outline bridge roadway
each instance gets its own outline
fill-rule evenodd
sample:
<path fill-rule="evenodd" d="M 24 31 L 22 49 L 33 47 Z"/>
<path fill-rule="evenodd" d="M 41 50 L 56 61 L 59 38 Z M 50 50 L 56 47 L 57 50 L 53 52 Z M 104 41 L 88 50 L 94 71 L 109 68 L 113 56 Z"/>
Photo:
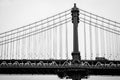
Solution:
<path fill-rule="evenodd" d="M 22 59 L 24 60 L 0 60 L 0 74 L 44 74 L 53 75 L 57 75 L 61 78 L 67 77 L 68 78 L 72 78 L 70 77 L 74 74 L 77 74 L 81 76 L 82 78 L 86 78 L 90 75 L 107 75 L 120 76 L 120 61 L 100 60 L 82 60 L 79 62 L 80 61 L 66 60 L 51 60 L 53 59 L 49 60 L 28 60 Z"/>

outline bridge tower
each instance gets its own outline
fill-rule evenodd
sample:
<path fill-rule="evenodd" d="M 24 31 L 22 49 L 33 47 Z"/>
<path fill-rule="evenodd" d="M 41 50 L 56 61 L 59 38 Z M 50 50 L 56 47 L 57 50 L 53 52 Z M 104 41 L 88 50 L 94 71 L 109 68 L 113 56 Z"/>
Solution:
<path fill-rule="evenodd" d="M 72 15 L 73 31 L 73 48 L 72 57 L 73 61 L 80 61 L 81 59 L 80 53 L 79 50 L 78 35 L 78 30 L 79 16 L 79 9 L 77 8 L 75 3 L 74 2 L 74 6 L 71 11 Z"/>
<path fill-rule="evenodd" d="M 74 6 L 71 11 L 72 16 L 73 30 L 73 50 L 72 54 L 73 64 L 76 64 L 80 62 L 81 58 L 79 50 L 78 36 L 78 30 L 79 16 L 79 9 L 77 8 L 75 3 L 74 2 Z M 82 77 L 80 76 L 82 75 L 75 72 L 71 72 L 73 73 L 71 76 L 72 80 L 81 80 Z"/>

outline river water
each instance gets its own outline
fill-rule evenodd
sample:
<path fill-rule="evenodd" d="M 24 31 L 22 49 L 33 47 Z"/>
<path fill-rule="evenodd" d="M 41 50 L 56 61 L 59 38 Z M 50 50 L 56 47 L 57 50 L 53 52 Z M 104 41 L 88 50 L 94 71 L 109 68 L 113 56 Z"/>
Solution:
<path fill-rule="evenodd" d="M 0 80 L 72 80 L 70 79 L 61 79 L 58 77 L 54 75 L 0 75 Z M 81 79 L 84 80 L 120 80 L 120 77 L 118 76 L 89 76 L 88 79 Z"/>

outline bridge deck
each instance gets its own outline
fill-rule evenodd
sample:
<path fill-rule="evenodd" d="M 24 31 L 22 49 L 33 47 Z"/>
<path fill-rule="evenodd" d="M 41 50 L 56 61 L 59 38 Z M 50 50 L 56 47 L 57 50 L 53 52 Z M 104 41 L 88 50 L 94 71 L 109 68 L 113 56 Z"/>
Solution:
<path fill-rule="evenodd" d="M 70 75 L 72 73 L 77 73 L 81 75 L 87 75 L 85 76 L 92 75 L 110 75 L 119 76 L 120 74 L 120 61 L 111 61 L 105 60 L 107 61 L 100 60 L 102 61 L 94 60 L 81 60 L 79 64 L 79 62 L 74 64 L 72 60 L 0 60 L 0 74 L 55 74 L 60 76 L 63 75 L 61 76 Z"/>

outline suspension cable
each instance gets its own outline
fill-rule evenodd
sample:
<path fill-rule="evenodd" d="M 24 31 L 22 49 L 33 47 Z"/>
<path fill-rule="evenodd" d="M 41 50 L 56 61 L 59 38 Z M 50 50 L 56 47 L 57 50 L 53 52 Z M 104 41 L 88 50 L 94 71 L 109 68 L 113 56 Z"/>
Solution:
<path fill-rule="evenodd" d="M 0 38 L 3 38 L 8 36 L 13 35 L 17 33 L 18 33 L 29 30 L 30 29 L 31 29 L 41 26 L 39 25 L 43 25 L 47 23 L 53 21 L 51 20 L 48 21 L 48 18 L 47 21 L 41 24 L 36 25 L 31 27 L 29 27 L 25 29 L 21 30 L 18 32 L 17 31 L 12 33 L 13 34 L 9 34 L 5 36 L 1 36 Z M 54 18 L 54 20 L 56 20 L 60 18 L 66 16 L 64 15 L 61 16 L 57 18 Z M 66 14 L 69 15 L 71 13 Z M 4 34 L 5 34 L 5 33 L 4 32 Z"/>
<path fill-rule="evenodd" d="M 20 29 L 28 27 L 31 25 L 33 25 L 40 22 L 48 19 L 56 16 L 60 14 L 62 14 L 71 10 L 72 9 L 68 9 L 68 10 L 62 12 L 52 16 L 46 18 L 32 23 L 18 28 L 5 32 L 0 34 L 0 35 L 11 32 L 16 31 L 18 29 Z"/>
<path fill-rule="evenodd" d="M 84 12 L 92 15 L 103 19 L 109 21 L 114 22 L 112 23 L 120 24 L 120 23 L 106 18 L 100 16 L 86 11 L 85 10 L 79 9 L 82 13 L 82 10 Z"/>
<path fill-rule="evenodd" d="M 120 26 L 115 25 L 101 20 L 99 19 L 97 19 L 99 21 L 104 23 L 107 24 L 114 26 L 112 27 L 120 28 Z M 95 18 L 90 16 L 83 13 L 80 13 L 80 15 L 85 15 L 85 16 L 90 18 L 90 17 L 95 20 L 97 20 L 95 19 L 97 18 Z M 91 14 L 90 13 L 90 15 L 91 15 Z M 103 18 L 102 17 L 102 19 L 103 19 Z"/>
<path fill-rule="evenodd" d="M 104 26 L 98 23 L 91 21 L 92 24 L 93 23 L 98 25 L 96 26 L 100 26 L 113 31 L 118 32 L 120 33 L 120 31 L 113 29 L 107 26 Z M 85 21 L 86 21 L 90 22 L 90 21 L 91 20 L 85 19 Z M 80 17 L 80 18 L 84 20 L 84 19 L 85 18 Z M 109 25 L 109 24 L 108 23 L 108 25 Z"/>
<path fill-rule="evenodd" d="M 13 37 L 13 38 L 2 41 L 0 43 L 2 42 L 4 42 L 17 38 L 28 35 L 32 33 L 34 34 L 35 33 L 38 31 L 42 30 L 42 31 L 41 32 L 54 28 L 66 23 L 65 20 L 60 21 L 65 23 L 62 23 L 56 26 L 55 24 L 57 24 L 61 22 L 54 23 L 55 27 L 51 27 L 50 26 L 53 26 L 53 24 L 40 29 L 38 29 L 29 33 L 24 34 L 19 36 Z M 46 29 L 44 28 L 48 28 L 48 29 L 44 30 L 42 29 Z M 70 17 L 71 18 L 67 18 L 67 20 L 72 18 Z M 49 27 L 50 27 L 49 29 L 48 26 Z M 0 45 L 1 45 L 2 44 L 0 44 Z"/>
<path fill-rule="evenodd" d="M 99 24 L 97 24 L 98 26 L 92 24 L 91 25 L 93 26 L 104 30 L 115 34 L 120 35 L 120 33 L 117 33 L 120 31 L 115 32 L 110 30 L 108 30 L 109 28 L 105 26 L 103 26 Z M 85 18 L 85 22 L 85 23 L 89 24 L 90 21 L 86 19 Z M 90 22 L 95 24 L 97 23 L 93 22 L 92 21 Z M 80 17 L 80 18 L 84 20 L 84 18 Z M 84 21 L 80 20 L 80 21 L 84 22 Z M 101 26 L 102 27 L 99 27 L 100 25 Z M 105 29 L 106 27 L 107 29 Z M 86 22 L 87 21 L 89 22 Z M 102 28 L 103 27 L 105 28 Z"/>

